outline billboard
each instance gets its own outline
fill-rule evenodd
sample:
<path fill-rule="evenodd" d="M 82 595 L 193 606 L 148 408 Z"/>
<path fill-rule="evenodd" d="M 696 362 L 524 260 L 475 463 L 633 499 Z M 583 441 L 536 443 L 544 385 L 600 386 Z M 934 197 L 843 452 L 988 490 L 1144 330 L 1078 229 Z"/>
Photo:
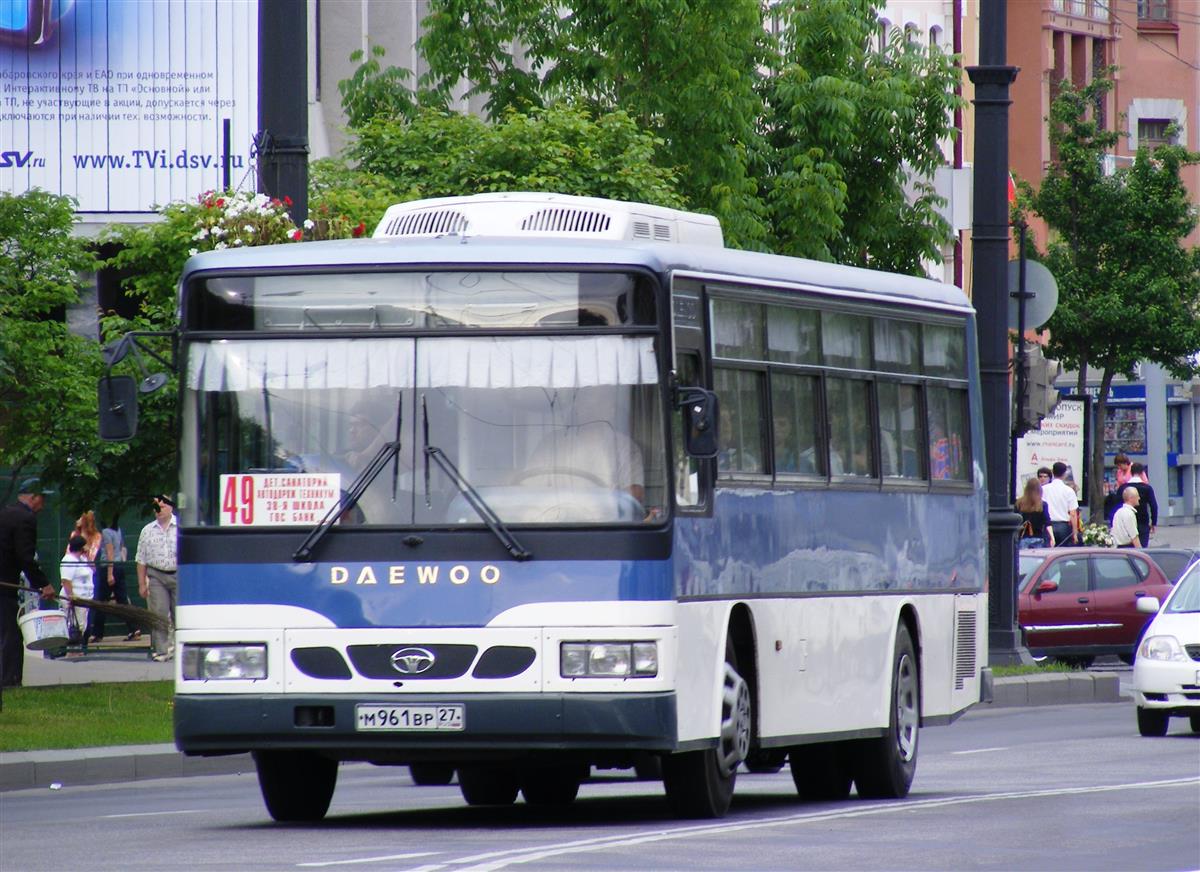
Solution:
<path fill-rule="evenodd" d="M 1020 496 L 1027 480 L 1036 477 L 1037 468 L 1052 467 L 1055 462 L 1064 462 L 1068 467 L 1067 480 L 1081 486 L 1083 482 L 1085 439 L 1085 421 L 1086 403 L 1080 399 L 1062 399 L 1056 405 L 1051 414 L 1042 420 L 1040 429 L 1030 431 L 1016 440 L 1016 452 L 1014 500 Z"/>
<path fill-rule="evenodd" d="M 258 0 L 0 0 L 0 190 L 20 194 L 35 187 L 76 198 L 79 212 L 137 213 L 221 187 L 223 175 L 223 122 L 230 120 L 231 185 L 254 188 L 250 167 L 251 142 L 257 127 Z"/>

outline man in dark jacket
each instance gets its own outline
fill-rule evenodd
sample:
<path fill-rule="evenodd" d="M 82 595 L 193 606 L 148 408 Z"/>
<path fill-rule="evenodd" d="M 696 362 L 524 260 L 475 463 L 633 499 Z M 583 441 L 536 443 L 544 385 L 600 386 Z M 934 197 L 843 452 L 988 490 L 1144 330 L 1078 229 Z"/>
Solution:
<path fill-rule="evenodd" d="M 1131 468 L 1131 476 L 1126 485 L 1136 487 L 1140 500 L 1136 510 L 1139 539 L 1143 548 L 1148 547 L 1151 534 L 1157 526 L 1158 516 L 1158 508 L 1153 487 L 1145 479 L 1145 466 L 1140 463 L 1132 463 Z"/>
<path fill-rule="evenodd" d="M 7 584 L 26 584 L 39 590 L 44 598 L 54 597 L 56 592 L 36 560 L 37 514 L 45 505 L 45 490 L 38 478 L 30 478 L 20 483 L 17 502 L 0 510 L 0 582 Z M 12 587 L 0 586 L 0 686 L 11 687 L 20 686 L 23 679 L 24 647 L 17 621 L 17 613 L 20 601 L 18 591 Z"/>

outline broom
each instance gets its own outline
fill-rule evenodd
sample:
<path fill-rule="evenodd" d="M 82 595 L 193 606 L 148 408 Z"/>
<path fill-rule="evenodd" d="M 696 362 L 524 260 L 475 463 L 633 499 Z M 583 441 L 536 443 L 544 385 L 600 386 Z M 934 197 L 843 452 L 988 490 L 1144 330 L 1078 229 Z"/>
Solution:
<path fill-rule="evenodd" d="M 170 624 L 168 619 L 146 609 L 132 605 L 80 597 L 67 596 L 60 594 L 55 598 L 65 600 L 74 606 L 102 611 L 108 615 L 122 620 L 130 627 L 142 626 L 163 631 L 169 630 Z M 39 589 L 30 586 L 4 582 L 0 582 L 0 586 L 35 593 L 40 593 Z"/>

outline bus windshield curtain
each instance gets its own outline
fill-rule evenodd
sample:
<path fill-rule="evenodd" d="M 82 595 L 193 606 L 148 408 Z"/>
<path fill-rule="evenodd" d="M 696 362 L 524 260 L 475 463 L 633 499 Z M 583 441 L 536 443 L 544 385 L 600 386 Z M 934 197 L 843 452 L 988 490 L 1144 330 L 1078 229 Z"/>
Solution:
<path fill-rule="evenodd" d="M 226 392 L 269 389 L 360 389 L 382 387 L 411 388 L 464 387 L 468 388 L 575 387 L 651 384 L 658 382 L 652 337 L 590 336 L 586 337 L 454 337 L 423 339 L 226 340 L 210 343 L 193 343 L 189 348 L 187 385 L 191 390 Z M 413 370 L 413 342 L 417 343 L 416 379 Z"/>

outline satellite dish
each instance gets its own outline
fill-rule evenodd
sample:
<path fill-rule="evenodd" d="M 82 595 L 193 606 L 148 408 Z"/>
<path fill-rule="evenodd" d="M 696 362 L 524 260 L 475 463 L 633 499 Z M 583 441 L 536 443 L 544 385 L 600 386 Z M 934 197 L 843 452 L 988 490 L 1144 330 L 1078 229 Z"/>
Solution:
<path fill-rule="evenodd" d="M 1025 299 L 1025 329 L 1040 327 L 1046 323 L 1054 312 L 1058 301 L 1058 286 L 1053 274 L 1041 263 L 1031 260 L 1026 260 L 1025 265 L 1026 274 L 1025 283 L 1026 293 L 1032 295 Z M 1008 287 L 1009 291 L 1008 314 L 1008 328 L 1017 331 L 1019 322 L 1018 299 L 1020 268 L 1020 261 L 1015 259 L 1008 262 Z"/>

